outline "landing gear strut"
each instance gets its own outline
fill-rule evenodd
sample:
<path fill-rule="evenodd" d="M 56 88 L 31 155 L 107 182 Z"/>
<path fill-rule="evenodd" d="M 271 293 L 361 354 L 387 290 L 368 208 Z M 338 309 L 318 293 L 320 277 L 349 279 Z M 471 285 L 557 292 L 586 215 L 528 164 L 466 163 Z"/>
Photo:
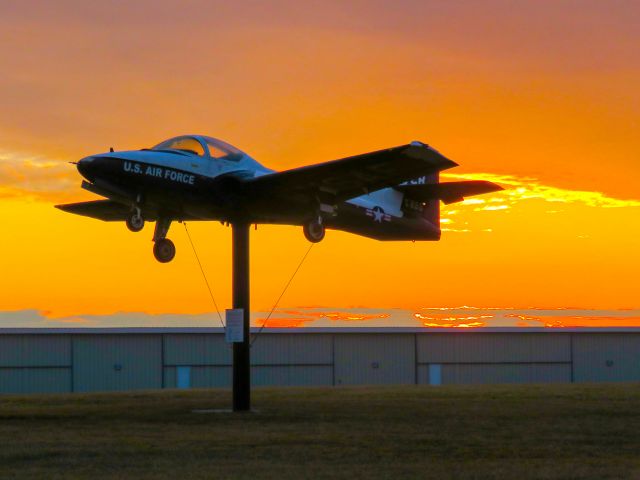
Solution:
<path fill-rule="evenodd" d="M 313 243 L 317 243 L 323 240 L 325 233 L 325 228 L 322 222 L 322 218 L 323 217 L 319 216 L 314 219 L 309 221 L 303 225 L 303 232 L 307 240 Z"/>
<path fill-rule="evenodd" d="M 163 219 L 158 219 L 156 223 L 153 240 L 154 242 L 153 252 L 156 259 L 157 260 L 162 263 L 168 263 L 175 257 L 176 249 L 172 241 L 166 238 L 171 222 L 171 220 Z"/>

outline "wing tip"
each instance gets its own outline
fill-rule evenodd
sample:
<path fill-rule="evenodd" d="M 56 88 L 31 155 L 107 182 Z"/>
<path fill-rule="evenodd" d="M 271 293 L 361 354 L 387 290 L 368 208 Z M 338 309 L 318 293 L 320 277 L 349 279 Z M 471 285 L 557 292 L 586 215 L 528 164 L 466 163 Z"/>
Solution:
<path fill-rule="evenodd" d="M 408 147 L 412 147 L 422 149 L 426 149 L 430 153 L 435 154 L 438 158 L 439 162 L 438 169 L 440 171 L 452 168 L 459 166 L 459 164 L 445 156 L 436 149 L 424 142 L 417 140 L 415 140 L 406 145 Z"/>
<path fill-rule="evenodd" d="M 486 193 L 488 193 L 502 191 L 506 190 L 505 187 L 502 186 L 496 183 L 488 181 L 484 181 L 486 182 L 485 185 L 492 190 L 489 190 L 491 191 Z"/>

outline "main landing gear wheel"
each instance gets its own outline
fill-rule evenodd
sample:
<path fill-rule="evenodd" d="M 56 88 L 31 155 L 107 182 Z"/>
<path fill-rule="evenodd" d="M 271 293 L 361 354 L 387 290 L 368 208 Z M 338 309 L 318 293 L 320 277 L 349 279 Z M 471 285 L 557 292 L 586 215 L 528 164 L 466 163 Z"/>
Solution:
<path fill-rule="evenodd" d="M 176 250 L 175 246 L 172 241 L 166 238 L 163 238 L 156 241 L 153 248 L 153 252 L 156 259 L 157 260 L 162 263 L 167 263 L 171 261 L 175 256 Z"/>
<path fill-rule="evenodd" d="M 145 222 L 142 216 L 136 213 L 132 213 L 126 220 L 126 225 L 129 230 L 133 232 L 137 232 L 141 231 L 144 227 Z"/>
<path fill-rule="evenodd" d="M 317 243 L 323 240 L 325 236 L 325 228 L 323 224 L 316 220 L 312 220 L 303 225 L 303 231 L 305 236 L 307 240 L 313 243 Z"/>

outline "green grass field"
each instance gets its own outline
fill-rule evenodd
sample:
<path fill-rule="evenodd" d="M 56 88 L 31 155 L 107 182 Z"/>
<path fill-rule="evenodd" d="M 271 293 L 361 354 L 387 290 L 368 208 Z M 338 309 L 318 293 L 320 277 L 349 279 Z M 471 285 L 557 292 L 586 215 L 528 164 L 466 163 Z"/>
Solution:
<path fill-rule="evenodd" d="M 174 391 L 115 394 L 29 396 L 0 396 L 0 478 L 415 478 L 555 478 L 640 478 L 640 384 L 607 384 L 597 385 L 454 387 L 382 387 L 378 388 L 256 389 L 252 397 L 256 412 L 242 414 L 220 413 L 193 413 L 193 409 L 228 409 L 231 393 L 222 390 Z"/>

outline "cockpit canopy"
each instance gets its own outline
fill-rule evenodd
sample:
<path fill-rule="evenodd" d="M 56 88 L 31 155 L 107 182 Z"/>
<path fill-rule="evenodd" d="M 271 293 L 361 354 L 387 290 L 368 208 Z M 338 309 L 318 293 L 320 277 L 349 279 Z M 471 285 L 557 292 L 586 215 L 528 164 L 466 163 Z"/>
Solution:
<path fill-rule="evenodd" d="M 193 136 L 189 135 L 176 137 L 166 140 L 155 146 L 150 150 L 163 151 L 169 150 L 172 151 L 177 151 L 193 155 L 202 156 L 209 156 L 212 158 L 233 161 L 238 161 L 244 156 L 243 152 L 229 144 L 220 140 L 206 136 Z"/>

